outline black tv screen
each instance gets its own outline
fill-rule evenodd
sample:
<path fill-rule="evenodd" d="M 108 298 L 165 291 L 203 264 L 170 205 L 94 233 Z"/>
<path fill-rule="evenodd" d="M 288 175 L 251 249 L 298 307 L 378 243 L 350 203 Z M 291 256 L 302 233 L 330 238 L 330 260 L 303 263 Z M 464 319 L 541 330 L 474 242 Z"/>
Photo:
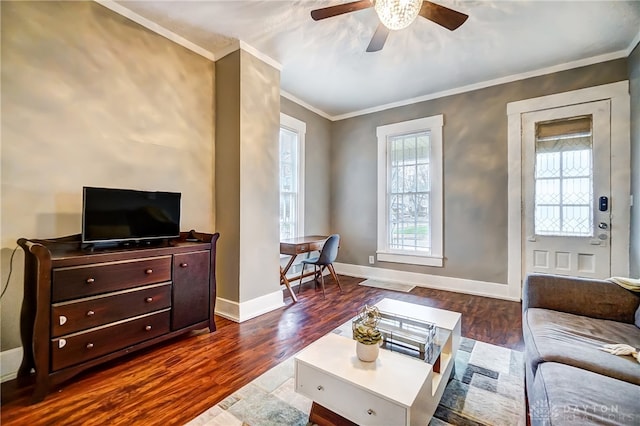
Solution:
<path fill-rule="evenodd" d="M 172 238 L 179 237 L 180 230 L 181 194 L 172 192 L 158 192 L 122 189 L 83 187 L 82 238 L 82 243 L 96 243 L 119 242 Z"/>

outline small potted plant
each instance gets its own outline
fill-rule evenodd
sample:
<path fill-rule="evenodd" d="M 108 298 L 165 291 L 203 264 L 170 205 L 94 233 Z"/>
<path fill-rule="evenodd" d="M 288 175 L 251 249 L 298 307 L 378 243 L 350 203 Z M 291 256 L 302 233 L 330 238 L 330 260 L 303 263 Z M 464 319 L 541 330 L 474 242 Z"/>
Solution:
<path fill-rule="evenodd" d="M 356 352 L 358 357 L 361 361 L 370 362 L 375 361 L 378 356 L 380 343 L 382 339 L 382 335 L 377 327 L 381 317 L 378 309 L 374 306 L 369 306 L 365 305 L 360 311 L 357 318 L 352 322 L 353 337 L 356 341 Z"/>

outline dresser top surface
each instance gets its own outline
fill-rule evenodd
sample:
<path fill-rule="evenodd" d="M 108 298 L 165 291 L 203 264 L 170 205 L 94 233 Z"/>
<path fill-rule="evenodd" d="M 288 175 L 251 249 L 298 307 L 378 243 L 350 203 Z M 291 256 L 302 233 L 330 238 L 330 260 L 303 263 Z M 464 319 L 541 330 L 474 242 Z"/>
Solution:
<path fill-rule="evenodd" d="M 28 240 L 29 243 L 44 246 L 46 250 L 41 247 L 36 252 L 36 257 L 46 256 L 48 251 L 53 267 L 69 266 L 123 260 L 160 256 L 211 249 L 213 245 L 209 242 L 179 240 L 155 242 L 154 244 L 89 248 L 85 247 L 78 241 L 34 240 Z"/>

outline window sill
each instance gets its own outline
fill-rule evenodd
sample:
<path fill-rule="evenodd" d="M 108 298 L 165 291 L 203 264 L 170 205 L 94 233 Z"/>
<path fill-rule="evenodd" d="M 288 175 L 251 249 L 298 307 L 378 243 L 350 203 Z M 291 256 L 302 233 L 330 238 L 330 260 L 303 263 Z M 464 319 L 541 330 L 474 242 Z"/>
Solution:
<path fill-rule="evenodd" d="M 419 265 L 426 266 L 443 267 L 443 257 L 427 256 L 422 256 L 403 254 L 383 252 L 377 252 L 377 261 L 398 263 Z"/>

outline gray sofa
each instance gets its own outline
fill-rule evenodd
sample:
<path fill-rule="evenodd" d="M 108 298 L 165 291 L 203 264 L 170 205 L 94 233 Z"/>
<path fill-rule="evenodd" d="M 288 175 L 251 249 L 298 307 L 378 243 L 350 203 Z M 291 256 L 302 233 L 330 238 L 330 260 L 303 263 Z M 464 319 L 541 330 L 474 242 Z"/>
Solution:
<path fill-rule="evenodd" d="M 612 282 L 551 275 L 533 274 L 526 278 L 523 291 L 523 331 L 525 346 L 525 379 L 531 425 L 640 425 L 640 363 L 631 356 L 617 356 L 598 349 L 605 344 L 625 343 L 640 350 L 640 294 L 629 291 Z"/>

